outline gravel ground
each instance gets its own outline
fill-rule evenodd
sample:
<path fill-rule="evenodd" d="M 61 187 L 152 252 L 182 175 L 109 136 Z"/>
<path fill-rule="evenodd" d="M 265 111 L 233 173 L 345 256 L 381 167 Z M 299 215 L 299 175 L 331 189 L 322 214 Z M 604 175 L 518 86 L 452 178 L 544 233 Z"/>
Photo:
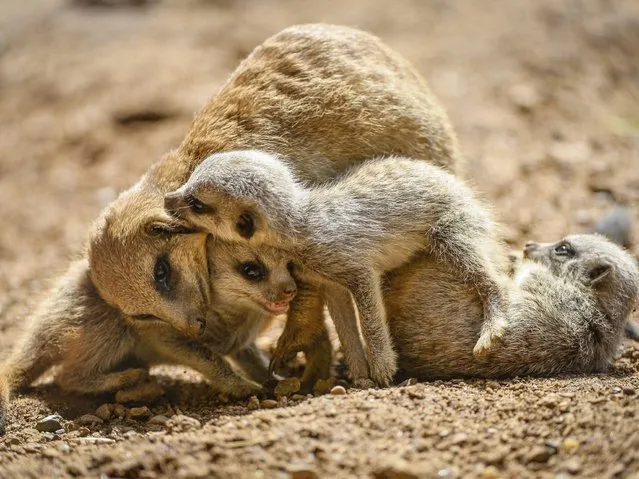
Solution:
<path fill-rule="evenodd" d="M 552 240 L 568 232 L 584 231 L 618 205 L 630 206 L 629 221 L 636 224 L 639 210 L 639 6 L 636 1 L 466 0 L 416 2 L 354 1 L 196 0 L 133 1 L 121 0 L 3 0 L 0 4 L 0 200 L 2 204 L 0 242 L 0 358 L 6 355 L 31 307 L 48 284 L 82 248 L 89 222 L 118 192 L 130 186 L 152 161 L 181 140 L 193 115 L 247 53 L 269 35 L 292 23 L 319 21 L 348 24 L 371 30 L 417 65 L 451 115 L 467 158 L 467 174 L 507 227 L 507 241 L 518 249 L 526 239 Z M 114 397 L 87 398 L 67 396 L 46 382 L 13 400 L 7 437 L 0 439 L 0 477 L 343 477 L 409 478 L 416 477 L 639 477 L 639 435 L 636 425 L 639 402 L 639 343 L 627 343 L 610 375 L 502 381 L 441 381 L 393 388 L 227 405 L 214 396 L 198 375 L 183 368 L 159 368 L 154 372 L 165 393 L 157 399 L 116 406 Z M 627 239 L 637 253 L 637 228 Z M 62 417 L 41 421 L 56 413 Z"/>

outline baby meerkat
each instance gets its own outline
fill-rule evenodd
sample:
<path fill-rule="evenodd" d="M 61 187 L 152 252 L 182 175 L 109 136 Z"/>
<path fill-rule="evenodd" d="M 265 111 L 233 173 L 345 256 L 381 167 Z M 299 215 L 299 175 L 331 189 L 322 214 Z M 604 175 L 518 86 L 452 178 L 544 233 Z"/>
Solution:
<path fill-rule="evenodd" d="M 490 258 L 496 244 L 494 223 L 489 213 L 464 183 L 438 167 L 423 161 L 402 157 L 389 157 L 372 159 L 352 168 L 340 178 L 323 186 L 305 188 L 296 180 L 289 166 L 274 155 L 254 150 L 214 154 L 204 160 L 181 188 L 165 196 L 165 206 L 170 213 L 196 227 L 230 241 L 244 241 L 250 244 L 264 244 L 288 251 L 302 266 L 300 274 L 308 281 L 341 285 L 352 293 L 359 314 L 363 337 L 368 347 L 368 377 L 379 385 L 388 385 L 396 370 L 396 360 L 387 326 L 380 287 L 380 275 L 401 266 L 420 253 L 429 252 L 454 266 L 460 277 L 475 287 L 483 302 L 484 322 L 481 335 L 474 349 L 476 355 L 486 354 L 494 340 L 504 334 L 506 298 L 497 280 L 498 272 Z"/>
<path fill-rule="evenodd" d="M 422 257 L 409 266 L 394 271 L 386 277 L 385 297 L 391 332 L 398 352 L 400 369 L 404 374 L 425 379 L 467 376 L 490 377 L 602 372 L 611 364 L 623 336 L 624 327 L 639 296 L 639 269 L 636 261 L 623 249 L 599 235 L 573 235 L 553 244 L 526 243 L 524 259 L 514 266 L 514 277 L 502 279 L 511 290 L 507 329 L 499 346 L 480 359 L 469 353 L 483 323 L 483 312 L 480 299 L 475 292 L 460 280 L 450 266 L 431 256 Z"/>
<path fill-rule="evenodd" d="M 196 339 L 182 333 L 164 321 L 126 316 L 114 308 L 107 312 L 92 311 L 92 305 L 96 291 L 90 284 L 84 260 L 74 263 L 63 281 L 58 284 L 36 313 L 23 339 L 0 369 L 0 421 L 4 420 L 4 414 L 10 389 L 26 387 L 54 365 L 62 366 L 53 379 L 65 391 L 86 394 L 98 394 L 133 387 L 147 378 L 150 365 L 161 363 L 187 365 L 200 372 L 219 392 L 230 397 L 241 398 L 260 393 L 268 374 L 268 360 L 253 342 L 276 316 L 285 313 L 297 290 L 296 283 L 290 272 L 290 259 L 279 251 L 264 247 L 259 252 L 246 245 L 229 245 L 210 237 L 207 243 L 212 290 L 211 309 L 207 316 L 204 333 Z M 64 307 L 65 298 L 85 298 L 71 310 Z M 234 371 L 224 356 L 238 364 L 247 377 Z M 310 367 L 329 368 L 321 364 Z"/>

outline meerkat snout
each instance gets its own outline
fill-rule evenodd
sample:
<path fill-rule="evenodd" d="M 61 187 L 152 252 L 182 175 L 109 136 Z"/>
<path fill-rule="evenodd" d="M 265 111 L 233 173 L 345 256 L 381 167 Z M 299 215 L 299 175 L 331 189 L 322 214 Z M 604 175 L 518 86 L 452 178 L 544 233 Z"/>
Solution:
<path fill-rule="evenodd" d="M 538 249 L 539 245 L 537 242 L 530 240 L 525 243 L 524 248 L 524 253 L 525 255 L 537 249 Z"/>

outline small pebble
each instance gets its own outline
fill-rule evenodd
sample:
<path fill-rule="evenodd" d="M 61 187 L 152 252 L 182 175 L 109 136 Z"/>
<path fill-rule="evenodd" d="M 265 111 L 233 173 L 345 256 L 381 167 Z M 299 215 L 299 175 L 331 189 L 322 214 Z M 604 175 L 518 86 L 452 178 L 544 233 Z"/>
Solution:
<path fill-rule="evenodd" d="M 247 408 L 250 410 L 256 410 L 260 408 L 260 403 L 257 397 L 255 396 L 251 396 L 247 404 Z"/>
<path fill-rule="evenodd" d="M 408 378 L 399 384 L 398 387 L 402 387 L 411 386 L 417 384 L 417 379 L 415 378 Z"/>
<path fill-rule="evenodd" d="M 317 380 L 313 388 L 313 392 L 318 395 L 328 394 L 335 385 L 336 381 L 334 377 L 329 377 L 331 378 Z"/>
<path fill-rule="evenodd" d="M 538 463 L 543 463 L 547 462 L 549 458 L 553 455 L 553 451 L 547 447 L 534 447 L 530 453 L 526 457 L 526 462 L 531 463 L 531 462 Z"/>
<path fill-rule="evenodd" d="M 98 417 L 104 421 L 105 421 L 109 420 L 113 412 L 114 406 L 111 404 L 107 404 L 105 403 L 96 409 L 95 414 Z"/>
<path fill-rule="evenodd" d="M 152 416 L 152 414 L 148 407 L 144 406 L 140 407 L 130 408 L 128 412 L 130 418 L 138 420 L 143 420 L 148 418 Z"/>
<path fill-rule="evenodd" d="M 181 414 L 177 414 L 172 417 L 168 420 L 166 424 L 169 431 L 174 432 L 184 432 L 192 430 L 200 429 L 202 427 L 200 421 L 192 417 Z"/>
<path fill-rule="evenodd" d="M 636 393 L 635 389 L 631 387 L 624 387 L 623 389 L 623 393 L 626 395 L 635 395 Z"/>
<path fill-rule="evenodd" d="M 316 471 L 307 465 L 300 465 L 298 466 L 292 466 L 289 470 L 289 475 L 291 479 L 316 479 L 320 477 Z"/>
<path fill-rule="evenodd" d="M 56 430 L 55 433 L 56 435 L 60 435 L 65 433 L 65 429 L 63 428 Z"/>
<path fill-rule="evenodd" d="M 497 479 L 499 476 L 499 471 L 495 466 L 489 465 L 483 469 L 481 477 L 483 478 L 481 479 Z"/>
<path fill-rule="evenodd" d="M 57 449 L 53 448 L 45 448 L 41 453 L 43 457 L 49 458 L 51 459 L 58 458 L 62 455 L 61 454 Z"/>
<path fill-rule="evenodd" d="M 125 417 L 127 412 L 126 408 L 122 405 L 117 403 L 114 407 L 113 411 L 113 415 L 119 418 L 121 418 Z"/>
<path fill-rule="evenodd" d="M 17 437 L 12 435 L 9 435 L 5 437 L 5 444 L 12 445 L 17 445 L 21 444 L 21 440 Z"/>
<path fill-rule="evenodd" d="M 294 401 L 302 401 L 308 398 L 307 397 L 307 396 L 299 394 L 294 394 L 291 396 L 291 400 Z"/>
<path fill-rule="evenodd" d="M 568 461 L 564 464 L 564 468 L 570 473 L 573 474 L 577 474 L 581 471 L 582 467 L 581 463 L 577 458 L 573 458 Z"/>
<path fill-rule="evenodd" d="M 268 409 L 272 409 L 277 407 L 278 405 L 277 401 L 269 399 L 265 399 L 260 402 L 260 406 L 263 408 Z"/>
<path fill-rule="evenodd" d="M 152 417 L 151 417 L 148 422 L 150 424 L 161 425 L 165 425 L 169 419 L 169 418 L 163 415 L 157 415 Z"/>
<path fill-rule="evenodd" d="M 113 439 L 101 437 L 94 437 L 91 436 L 87 437 L 77 438 L 76 441 L 81 443 L 94 444 L 110 444 L 115 443 L 115 440 Z"/>
<path fill-rule="evenodd" d="M 562 442 L 561 448 L 564 452 L 569 453 L 569 454 L 574 452 L 578 449 L 580 445 L 578 441 L 574 438 L 567 438 Z"/>
<path fill-rule="evenodd" d="M 274 390 L 276 396 L 288 396 L 299 391 L 301 387 L 301 383 L 299 378 L 295 377 L 290 377 L 278 382 Z"/>
<path fill-rule="evenodd" d="M 55 414 L 46 417 L 40 420 L 36 425 L 36 429 L 41 432 L 54 432 L 62 428 L 61 422 L 63 418 L 59 415 Z"/>
<path fill-rule="evenodd" d="M 338 396 L 339 395 L 345 395 L 346 393 L 346 389 L 342 386 L 337 385 L 339 386 L 335 386 L 330 390 L 330 394 Z"/>
<path fill-rule="evenodd" d="M 633 214 L 631 209 L 627 207 L 617 206 L 604 214 L 591 229 L 591 232 L 602 234 L 607 237 L 612 241 L 622 246 L 627 248 L 631 246 L 631 240 L 633 228 Z"/>
<path fill-rule="evenodd" d="M 102 424 L 103 420 L 100 418 L 94 415 L 90 414 L 86 414 L 82 416 L 81 416 L 74 421 L 78 424 L 86 426 L 90 426 L 96 424 Z"/>

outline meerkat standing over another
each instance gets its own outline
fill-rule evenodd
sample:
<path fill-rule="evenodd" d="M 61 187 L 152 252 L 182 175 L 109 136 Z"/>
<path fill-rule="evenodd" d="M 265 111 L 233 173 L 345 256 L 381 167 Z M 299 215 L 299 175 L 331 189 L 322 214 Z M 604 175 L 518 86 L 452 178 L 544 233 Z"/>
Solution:
<path fill-rule="evenodd" d="M 165 205 L 168 211 L 188 224 L 229 241 L 243 241 L 255 245 L 264 244 L 288 251 L 302 265 L 301 274 L 313 282 L 337 283 L 351 291 L 358 310 L 363 337 L 368 347 L 369 377 L 379 385 L 389 385 L 396 370 L 395 356 L 387 326 L 380 284 L 381 275 L 406 263 L 419 253 L 431 253 L 454 267 L 461 278 L 474 286 L 483 302 L 484 324 L 473 352 L 478 356 L 486 353 L 494 340 L 503 334 L 506 322 L 507 297 L 498 282 L 498 272 L 491 258 L 497 243 L 494 235 L 495 226 L 490 214 L 462 182 L 440 168 L 423 161 L 402 157 L 389 157 L 372 159 L 352 168 L 342 177 L 326 185 L 305 189 L 296 180 L 286 163 L 275 156 L 251 149 L 211 155 L 195 169 L 190 179 L 176 191 L 165 195 Z"/>
<path fill-rule="evenodd" d="M 612 362 L 623 337 L 624 326 L 639 298 L 639 268 L 634 258 L 620 247 L 599 235 L 573 235 L 553 244 L 526 243 L 523 262 L 515 265 L 514 278 L 503 277 L 503 285 L 511 289 L 508 313 L 508 328 L 499 346 L 480 359 L 469 352 L 483 321 L 481 301 L 475 291 L 459 280 L 454 269 L 433 256 L 424 256 L 409 266 L 393 271 L 385 279 L 385 297 L 391 332 L 398 352 L 400 369 L 404 375 L 425 379 L 459 377 L 504 377 L 522 375 L 547 375 L 563 373 L 585 373 L 604 372 Z"/>

